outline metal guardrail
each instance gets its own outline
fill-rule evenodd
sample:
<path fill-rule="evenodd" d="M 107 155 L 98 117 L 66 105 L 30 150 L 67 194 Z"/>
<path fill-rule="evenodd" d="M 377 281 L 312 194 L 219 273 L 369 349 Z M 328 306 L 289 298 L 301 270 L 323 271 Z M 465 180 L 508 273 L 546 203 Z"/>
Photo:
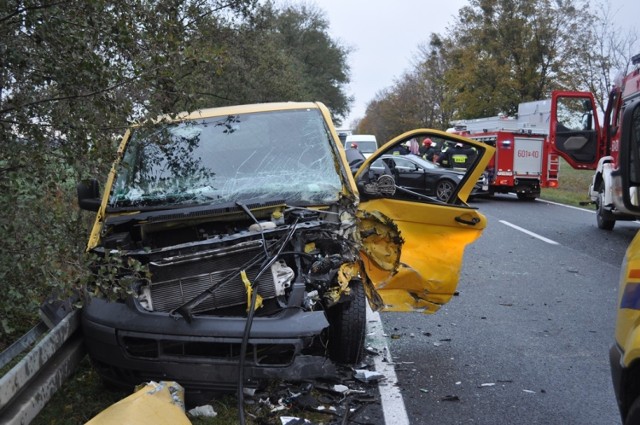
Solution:
<path fill-rule="evenodd" d="M 34 344 L 37 339 L 48 330 L 47 324 L 41 321 L 24 335 L 1 353 L 0 354 L 0 368 L 4 368 L 8 364 L 16 357 L 25 350 Z"/>
<path fill-rule="evenodd" d="M 29 424 L 75 369 L 85 354 L 79 329 L 79 311 L 76 310 L 67 315 L 21 360 L 10 371 L 0 378 L 0 423 L 10 425 Z M 8 349 L 20 353 L 26 343 L 25 339 L 37 340 L 37 331 L 32 330 L 20 340 L 17 347 L 11 346 L 0 355 L 0 359 L 10 362 L 15 354 L 8 353 Z M 35 329 L 41 328 L 39 324 Z"/>

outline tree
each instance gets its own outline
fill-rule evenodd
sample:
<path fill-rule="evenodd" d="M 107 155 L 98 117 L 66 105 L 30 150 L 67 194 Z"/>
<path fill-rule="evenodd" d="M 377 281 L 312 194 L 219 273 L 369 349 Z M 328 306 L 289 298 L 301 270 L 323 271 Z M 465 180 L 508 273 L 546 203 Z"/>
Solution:
<path fill-rule="evenodd" d="M 570 59 L 569 65 L 572 72 L 575 76 L 575 87 L 581 90 L 588 91 L 593 93 L 600 108 L 604 112 L 608 97 L 608 93 L 614 83 L 620 83 L 620 79 L 628 73 L 631 57 L 638 52 L 638 35 L 637 30 L 633 29 L 626 31 L 618 27 L 613 23 L 616 12 L 612 10 L 610 2 L 599 2 L 596 9 L 599 13 L 594 16 L 594 24 L 592 28 L 591 35 L 588 39 L 583 40 L 581 51 Z"/>
<path fill-rule="evenodd" d="M 237 59 L 229 65 L 227 74 L 241 79 L 237 89 L 246 96 L 243 100 L 276 101 L 320 101 L 326 104 L 337 121 L 346 116 L 351 100 L 345 93 L 344 88 L 349 80 L 349 68 L 347 62 L 349 50 L 333 40 L 328 32 L 329 24 L 323 12 L 316 8 L 304 5 L 296 6 L 287 6 L 279 11 L 267 2 L 240 30 L 237 44 L 232 46 L 235 54 L 230 56 Z M 257 94 L 259 99 L 252 99 L 252 93 Z"/>
<path fill-rule="evenodd" d="M 443 129 L 448 127 L 453 115 L 450 92 L 446 86 L 445 75 L 448 68 L 447 57 L 443 51 L 443 42 L 438 35 L 432 34 L 429 45 L 419 46 L 419 52 L 415 65 L 395 82 L 393 86 L 377 93 L 376 98 L 368 104 L 365 117 L 361 120 L 357 128 L 358 133 L 371 133 L 376 135 L 378 139 L 384 140 L 409 130 L 420 127 Z"/>
<path fill-rule="evenodd" d="M 468 118 L 497 115 L 499 113 L 516 114 L 519 102 L 544 99 L 552 89 L 571 88 L 575 79 L 567 65 L 570 59 L 584 49 L 582 41 L 589 39 L 592 18 L 587 9 L 588 3 L 582 0 L 560 0 L 553 2 L 549 0 L 471 0 L 469 5 L 461 9 L 457 20 L 444 43 L 450 66 L 446 73 L 447 86 L 455 93 L 454 104 L 458 118 Z"/>
<path fill-rule="evenodd" d="M 67 0 L 44 2 L 19 0 L 0 3 L 0 228 L 0 291 L 4 294 L 0 327 L 0 349 L 8 340 L 7 335 L 16 334 L 28 326 L 44 297 L 54 290 L 67 293 L 86 273 L 83 255 L 87 229 L 93 217 L 75 206 L 75 185 L 81 178 L 106 176 L 122 133 L 131 123 L 163 113 L 174 113 L 203 107 L 277 100 L 318 100 L 326 102 L 338 117 L 346 113 L 349 101 L 342 88 L 348 80 L 347 50 L 330 39 L 327 23 L 319 12 L 304 8 L 274 9 L 270 3 L 257 7 L 257 0 L 161 0 L 143 1 Z"/>

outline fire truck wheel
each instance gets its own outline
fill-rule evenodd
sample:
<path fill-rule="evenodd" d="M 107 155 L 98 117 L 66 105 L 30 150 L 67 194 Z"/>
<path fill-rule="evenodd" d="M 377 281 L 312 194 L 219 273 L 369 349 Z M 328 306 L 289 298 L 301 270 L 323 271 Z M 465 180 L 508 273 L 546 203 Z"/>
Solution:
<path fill-rule="evenodd" d="M 447 202 L 450 198 L 455 189 L 456 185 L 453 181 L 447 179 L 443 179 L 437 183 L 436 190 L 436 195 L 437 199 L 443 202 Z"/>
<path fill-rule="evenodd" d="M 351 291 L 350 300 L 338 304 L 327 310 L 327 316 L 329 323 L 329 357 L 336 362 L 340 363 L 351 364 L 359 362 L 363 354 L 366 331 L 366 297 L 362 281 L 354 280 L 349 285 Z"/>
<path fill-rule="evenodd" d="M 605 230 L 613 230 L 615 223 L 615 219 L 610 218 L 610 213 L 605 209 L 603 205 L 604 195 L 604 189 L 602 185 L 599 187 L 598 196 L 596 202 L 596 214 L 597 224 L 598 228 Z"/>

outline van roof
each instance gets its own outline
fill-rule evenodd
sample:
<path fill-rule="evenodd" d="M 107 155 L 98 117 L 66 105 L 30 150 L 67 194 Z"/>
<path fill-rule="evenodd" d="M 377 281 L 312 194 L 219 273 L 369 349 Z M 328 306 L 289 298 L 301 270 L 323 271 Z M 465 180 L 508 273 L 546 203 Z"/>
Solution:
<path fill-rule="evenodd" d="M 375 135 L 368 135 L 360 134 L 358 135 L 348 135 L 346 139 L 346 141 L 350 142 L 369 141 L 377 141 Z"/>

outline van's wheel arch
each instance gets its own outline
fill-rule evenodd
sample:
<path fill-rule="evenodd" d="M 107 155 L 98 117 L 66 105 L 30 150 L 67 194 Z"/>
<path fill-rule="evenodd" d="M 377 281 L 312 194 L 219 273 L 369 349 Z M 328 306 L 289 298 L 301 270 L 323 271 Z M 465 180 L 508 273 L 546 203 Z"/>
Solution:
<path fill-rule="evenodd" d="M 349 300 L 337 304 L 327 310 L 326 312 L 329 323 L 329 331 L 328 352 L 330 359 L 338 363 L 351 364 L 359 362 L 363 356 L 366 330 L 366 297 L 363 284 L 360 280 L 353 280 L 349 285 L 350 291 Z"/>

